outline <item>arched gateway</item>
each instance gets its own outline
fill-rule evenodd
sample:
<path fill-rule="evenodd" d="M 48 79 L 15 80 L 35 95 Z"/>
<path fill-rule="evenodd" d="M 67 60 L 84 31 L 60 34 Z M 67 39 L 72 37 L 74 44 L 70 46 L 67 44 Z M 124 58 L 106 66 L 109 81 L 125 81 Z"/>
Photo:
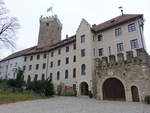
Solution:
<path fill-rule="evenodd" d="M 125 100 L 125 90 L 123 85 L 121 81 L 115 78 L 110 78 L 106 80 L 105 81 L 102 88 L 103 92 L 103 99 L 106 100 Z"/>
<path fill-rule="evenodd" d="M 89 92 L 88 85 L 86 82 L 81 82 L 80 87 L 80 94 L 83 95 L 88 95 L 88 90 Z"/>

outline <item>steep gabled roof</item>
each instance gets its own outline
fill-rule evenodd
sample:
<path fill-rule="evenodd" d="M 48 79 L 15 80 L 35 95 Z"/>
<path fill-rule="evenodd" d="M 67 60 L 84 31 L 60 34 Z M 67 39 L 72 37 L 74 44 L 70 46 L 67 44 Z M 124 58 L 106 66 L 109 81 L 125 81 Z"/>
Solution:
<path fill-rule="evenodd" d="M 143 15 L 141 14 L 123 14 L 123 15 L 116 17 L 105 22 L 98 25 L 94 25 L 92 26 L 92 30 L 96 32 L 105 30 L 110 28 L 116 25 L 121 24 L 125 22 L 129 21 L 133 19 L 135 19 L 139 17 L 143 17 Z"/>

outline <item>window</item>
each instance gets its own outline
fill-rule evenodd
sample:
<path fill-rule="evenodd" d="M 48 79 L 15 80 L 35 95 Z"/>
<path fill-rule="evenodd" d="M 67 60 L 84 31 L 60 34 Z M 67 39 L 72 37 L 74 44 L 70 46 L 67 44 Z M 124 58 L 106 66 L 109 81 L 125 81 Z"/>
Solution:
<path fill-rule="evenodd" d="M 97 41 L 102 41 L 103 37 L 102 38 L 102 34 L 99 34 L 97 37 Z"/>
<path fill-rule="evenodd" d="M 15 71 L 13 74 L 13 78 L 15 78 L 15 73 L 16 75 Z"/>
<path fill-rule="evenodd" d="M 109 55 L 111 55 L 111 47 L 110 46 L 108 47 Z"/>
<path fill-rule="evenodd" d="M 51 52 L 51 57 L 55 56 L 54 55 L 54 52 Z"/>
<path fill-rule="evenodd" d="M 69 46 L 66 47 L 66 52 L 69 52 Z"/>
<path fill-rule="evenodd" d="M 74 68 L 73 71 L 73 78 L 76 78 L 76 68 Z"/>
<path fill-rule="evenodd" d="M 32 65 L 29 65 L 29 71 L 32 69 Z"/>
<path fill-rule="evenodd" d="M 52 82 L 53 76 L 52 78 L 53 74 L 51 72 L 50 75 L 50 79 Z"/>
<path fill-rule="evenodd" d="M 104 52 L 103 54 L 103 48 L 100 48 L 99 51 L 99 56 L 103 56 Z"/>
<path fill-rule="evenodd" d="M 131 32 L 135 31 L 136 30 L 135 23 L 131 23 L 133 24 L 129 24 L 128 27 L 128 31 Z"/>
<path fill-rule="evenodd" d="M 53 66 L 53 62 L 51 62 L 50 65 L 51 69 Z"/>
<path fill-rule="evenodd" d="M 116 30 L 115 28 L 115 36 L 120 36 L 122 33 L 122 29 L 121 28 L 117 28 Z"/>
<path fill-rule="evenodd" d="M 81 57 L 85 56 L 85 49 L 81 49 Z"/>
<path fill-rule="evenodd" d="M 47 55 L 48 54 L 43 54 L 43 58 L 46 59 Z"/>
<path fill-rule="evenodd" d="M 49 23 L 46 22 L 46 26 L 49 26 Z"/>
<path fill-rule="evenodd" d="M 37 73 L 36 75 L 35 73 L 34 81 L 37 81 L 38 77 Z"/>
<path fill-rule="evenodd" d="M 73 84 L 73 90 L 76 91 L 76 84 Z"/>
<path fill-rule="evenodd" d="M 30 61 L 34 60 L 33 59 L 33 56 L 30 56 Z"/>
<path fill-rule="evenodd" d="M 42 76 L 41 80 L 45 80 L 45 74 L 42 74 Z"/>
<path fill-rule="evenodd" d="M 27 83 L 31 82 L 31 76 L 29 75 L 28 74 Z"/>
<path fill-rule="evenodd" d="M 123 45 L 123 43 L 118 43 L 117 46 L 117 52 L 122 52 L 124 50 Z"/>
<path fill-rule="evenodd" d="M 82 35 L 81 38 L 81 43 L 85 43 L 85 35 Z"/>
<path fill-rule="evenodd" d="M 36 64 L 36 70 L 40 69 L 39 68 L 39 64 Z"/>
<path fill-rule="evenodd" d="M 61 62 L 61 60 L 58 60 L 57 65 L 60 66 Z"/>
<path fill-rule="evenodd" d="M 93 48 L 93 56 L 95 56 L 95 48 Z"/>
<path fill-rule="evenodd" d="M 65 69 L 65 79 L 68 79 L 68 74 L 69 74 L 67 69 L 66 71 Z"/>
<path fill-rule="evenodd" d="M 60 78 L 60 72 L 58 70 L 57 75 L 57 80 L 61 79 Z"/>
<path fill-rule="evenodd" d="M 25 63 L 27 60 L 27 56 L 25 56 L 24 59 Z"/>
<path fill-rule="evenodd" d="M 43 69 L 47 68 L 46 67 L 46 63 L 43 63 Z"/>
<path fill-rule="evenodd" d="M 60 56 L 61 52 L 61 49 L 58 49 L 58 53 Z"/>
<path fill-rule="evenodd" d="M 41 59 L 40 58 L 40 55 L 37 55 L 37 60 Z"/>
<path fill-rule="evenodd" d="M 85 75 L 86 73 L 86 66 L 87 65 L 83 64 L 81 66 L 81 75 Z"/>
<path fill-rule="evenodd" d="M 15 67 L 17 67 L 17 63 L 15 63 Z"/>
<path fill-rule="evenodd" d="M 23 70 L 27 69 L 26 68 L 26 66 L 23 66 Z"/>
<path fill-rule="evenodd" d="M 73 62 L 76 62 L 76 56 L 73 57 Z"/>
<path fill-rule="evenodd" d="M 130 41 L 131 47 L 131 49 L 138 48 L 138 41 L 139 40 L 135 39 Z"/>
<path fill-rule="evenodd" d="M 74 51 L 76 48 L 76 44 L 74 44 L 73 47 Z"/>
<path fill-rule="evenodd" d="M 67 57 L 66 60 L 66 64 L 70 63 L 69 62 L 69 57 Z"/>

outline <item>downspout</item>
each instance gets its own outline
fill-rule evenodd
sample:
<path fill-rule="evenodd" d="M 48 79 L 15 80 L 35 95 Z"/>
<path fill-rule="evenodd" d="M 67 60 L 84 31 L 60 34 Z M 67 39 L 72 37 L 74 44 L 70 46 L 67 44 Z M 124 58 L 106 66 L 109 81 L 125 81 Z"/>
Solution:
<path fill-rule="evenodd" d="M 144 45 L 142 32 L 141 29 L 139 20 L 138 18 L 138 23 L 140 34 L 140 36 L 143 48 L 146 49 Z"/>
<path fill-rule="evenodd" d="M 47 60 L 46 71 L 46 78 L 47 80 L 48 72 L 48 68 L 49 64 L 48 66 L 49 60 L 49 52 L 47 58 L 48 56 Z"/>

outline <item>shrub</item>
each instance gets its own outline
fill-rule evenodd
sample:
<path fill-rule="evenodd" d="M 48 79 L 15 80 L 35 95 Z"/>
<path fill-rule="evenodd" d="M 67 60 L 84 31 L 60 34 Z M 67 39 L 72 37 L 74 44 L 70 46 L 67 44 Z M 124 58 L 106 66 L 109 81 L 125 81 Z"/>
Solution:
<path fill-rule="evenodd" d="M 50 96 L 54 95 L 54 87 L 50 80 L 40 80 L 36 81 L 33 81 L 28 84 L 28 87 L 27 85 L 28 90 L 31 90 L 37 93 L 44 94 L 46 96 Z"/>
<path fill-rule="evenodd" d="M 150 95 L 144 97 L 146 98 L 144 99 L 145 103 L 150 104 Z"/>
<path fill-rule="evenodd" d="M 10 87 L 17 88 L 23 88 L 21 87 L 26 84 L 25 83 L 23 80 L 12 79 L 10 79 L 7 81 L 7 85 Z"/>

